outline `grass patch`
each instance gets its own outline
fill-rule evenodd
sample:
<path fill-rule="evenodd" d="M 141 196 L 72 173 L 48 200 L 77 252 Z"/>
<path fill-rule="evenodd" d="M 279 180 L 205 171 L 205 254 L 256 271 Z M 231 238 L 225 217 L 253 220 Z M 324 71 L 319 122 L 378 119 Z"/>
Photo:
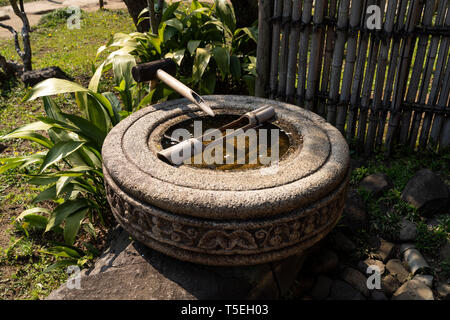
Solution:
<path fill-rule="evenodd" d="M 41 251 L 48 250 L 53 241 L 63 241 L 59 239 L 49 239 L 47 234 L 30 229 L 15 222 L 15 218 L 24 210 L 31 207 L 31 201 L 42 189 L 28 185 L 26 175 L 32 173 L 26 169 L 15 169 L 0 175 L 0 259 L 0 299 L 42 299 L 68 278 L 63 268 L 45 272 L 47 268 L 60 259 Z M 33 53 L 33 68 L 37 69 L 57 65 L 85 87 L 92 75 L 92 68 L 98 48 L 107 43 L 111 35 L 118 32 L 131 32 L 135 30 L 132 20 L 127 12 L 123 10 L 118 11 L 102 10 L 82 13 L 81 29 L 67 29 L 64 10 L 59 10 L 43 17 L 39 26 L 33 27 L 31 38 Z M 16 81 L 12 80 L 0 87 L 0 136 L 24 124 L 34 121 L 34 117 L 44 114 L 41 99 L 24 103 L 22 99 L 28 89 Z M 7 147 L 0 158 L 30 154 L 41 150 L 39 145 L 22 140 L 3 142 Z M 84 233 L 77 245 L 92 248 L 89 252 L 100 249 L 104 240 L 100 237 L 96 238 L 96 234 L 104 234 L 103 230 L 88 230 L 87 226 L 83 226 Z M 70 95 L 54 96 L 56 102 L 65 112 L 74 113 L 79 112 Z M 19 61 L 12 40 L 0 40 L 0 53 L 8 59 Z M 101 86 L 110 86 L 110 80 L 101 81 Z M 81 259 L 89 260 L 91 254 L 89 253 Z"/>

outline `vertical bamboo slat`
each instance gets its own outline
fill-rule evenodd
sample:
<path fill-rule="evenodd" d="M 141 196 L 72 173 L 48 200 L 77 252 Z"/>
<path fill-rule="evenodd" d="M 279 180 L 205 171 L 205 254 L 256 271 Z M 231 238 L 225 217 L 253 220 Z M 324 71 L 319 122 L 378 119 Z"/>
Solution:
<path fill-rule="evenodd" d="M 431 47 L 433 51 L 437 51 L 439 45 L 439 53 L 432 82 L 427 104 L 431 109 L 436 103 L 437 98 L 439 89 L 442 87 L 442 82 L 443 66 L 445 65 L 445 61 L 448 56 L 448 39 L 442 38 L 441 42 L 439 36 L 433 36 L 431 42 Z M 431 112 L 427 112 L 425 115 L 419 140 L 419 149 L 424 149 L 427 143 L 429 130 L 430 130 L 431 122 L 433 115 Z M 437 26 L 444 26 L 444 13 L 446 8 L 444 4 L 442 7 L 442 14 L 438 10 L 438 19 Z M 446 24 L 449 25 L 450 23 L 450 13 L 447 12 Z M 446 3 L 443 0 L 442 3 Z"/>
<path fill-rule="evenodd" d="M 312 0 L 304 0 L 303 4 L 302 15 L 302 22 L 303 28 L 300 35 L 299 54 L 298 74 L 297 93 L 297 105 L 303 105 L 304 101 L 305 92 L 306 76 L 306 70 L 308 54 L 309 34 L 310 30 L 309 23 L 311 22 L 312 12 Z"/>
<path fill-rule="evenodd" d="M 397 129 L 400 118 L 401 105 L 402 105 L 404 90 L 407 78 L 409 72 L 408 61 L 410 57 L 410 50 L 413 38 L 410 34 L 415 28 L 421 7 L 420 5 L 420 0 L 412 0 L 409 10 L 407 26 L 406 30 L 408 34 L 402 45 L 401 54 L 401 60 L 399 66 L 397 81 L 394 87 L 394 95 L 392 101 L 391 116 L 389 120 L 388 131 L 386 137 L 386 153 L 390 154 L 394 141 L 393 139 Z"/>
<path fill-rule="evenodd" d="M 336 38 L 336 34 L 335 27 L 331 25 L 327 25 L 326 37 L 325 54 L 322 72 L 322 78 L 320 90 L 322 92 L 327 92 L 329 87 L 330 79 L 330 72 L 332 56 Z M 328 15 L 329 19 L 334 19 L 336 14 L 336 10 L 337 0 L 330 0 L 328 10 Z M 320 99 L 318 107 L 318 114 L 325 117 L 325 102 Z"/>
<path fill-rule="evenodd" d="M 421 73 L 423 68 L 423 63 L 425 55 L 428 42 L 428 35 L 421 35 L 419 38 L 418 47 L 415 59 L 410 82 L 407 93 L 406 100 L 409 104 L 415 102 L 419 85 L 421 77 Z M 408 134 L 410 130 L 410 120 L 412 111 L 406 110 L 402 116 L 402 124 L 400 132 L 400 143 L 406 143 L 408 139 Z M 435 6 L 435 0 L 431 0 L 426 2 L 424 11 L 424 15 L 422 23 L 426 27 L 431 25 L 434 10 Z"/>
<path fill-rule="evenodd" d="M 358 130 L 357 137 L 359 147 L 363 146 L 365 140 L 367 120 L 374 76 L 376 64 L 378 57 L 379 46 L 380 42 L 378 36 L 372 33 L 370 36 L 370 42 L 369 57 L 367 63 L 367 69 L 365 75 L 363 84 L 361 101 L 360 108 L 360 113 L 358 123 Z M 380 5 L 381 11 L 382 17 L 384 13 L 384 1 L 381 1 Z"/>
<path fill-rule="evenodd" d="M 278 81 L 279 63 L 280 40 L 281 24 L 281 17 L 283 4 L 283 0 L 274 0 L 274 13 L 272 35 L 271 67 L 270 78 L 270 98 L 273 99 L 275 94 L 276 94 Z"/>
<path fill-rule="evenodd" d="M 337 113 L 336 126 L 344 135 L 345 122 L 347 117 L 348 104 L 350 99 L 351 89 L 356 59 L 357 41 L 358 34 L 356 30 L 359 24 L 362 13 L 362 1 L 356 0 L 352 0 L 350 16 L 350 31 L 347 46 L 347 51 L 346 60 L 339 103 L 339 112 Z"/>
<path fill-rule="evenodd" d="M 352 85 L 351 89 L 350 106 L 350 110 L 348 115 L 347 126 L 347 139 L 352 140 L 355 134 L 355 130 L 356 122 L 358 111 L 358 106 L 360 102 L 361 83 L 363 79 L 366 61 L 367 50 L 368 46 L 368 41 L 369 35 L 365 30 L 361 32 L 360 37 L 357 61 L 356 68 Z M 367 17 L 366 13 L 366 9 L 368 5 L 373 3 L 373 0 L 368 0 L 370 1 L 365 1 L 363 18 L 360 24 L 361 29 L 365 29 L 365 22 Z"/>
<path fill-rule="evenodd" d="M 323 31 L 322 24 L 324 16 L 325 0 L 316 0 L 315 2 L 313 22 L 314 22 L 311 45 L 310 58 L 308 72 L 307 84 L 306 93 L 306 101 L 305 105 L 308 110 L 314 110 L 314 98 L 316 95 L 317 89 L 318 75 L 320 71 L 319 64 L 321 57 L 320 49 L 321 47 L 321 42 Z"/>
<path fill-rule="evenodd" d="M 386 35 L 381 41 L 381 47 L 378 61 L 375 84 L 374 94 L 369 122 L 369 124 L 365 146 L 365 152 L 367 156 L 372 152 L 374 145 L 380 110 L 382 107 L 381 103 L 382 99 L 384 84 L 386 74 L 388 54 L 390 46 L 391 38 L 390 36 L 393 30 L 397 4 L 397 0 L 388 0 L 388 4 L 387 9 L 385 22 L 383 28 Z"/>
<path fill-rule="evenodd" d="M 269 20 L 272 12 L 272 0 L 259 0 L 258 15 L 258 35 L 257 58 L 257 74 L 255 86 L 255 95 L 258 97 L 267 97 L 267 84 L 269 83 L 270 69 L 271 35 L 271 24 Z"/>
<path fill-rule="evenodd" d="M 301 0 L 293 0 L 292 21 L 293 25 L 289 46 L 289 54 L 287 70 L 286 97 L 286 101 L 290 102 L 290 103 L 294 102 L 295 85 L 297 70 L 297 64 L 299 44 L 300 35 L 301 9 Z"/>
<path fill-rule="evenodd" d="M 278 96 L 283 99 L 285 94 L 286 88 L 287 66 L 289 50 L 290 30 L 291 25 L 290 24 L 291 20 L 292 6 L 292 0 L 284 0 L 283 10 L 282 17 L 282 35 L 280 57 L 279 77 L 278 90 Z"/>
<path fill-rule="evenodd" d="M 330 80 L 329 103 L 327 115 L 327 121 L 334 125 L 336 120 L 336 106 L 339 100 L 339 94 L 341 75 L 344 53 L 344 49 L 346 41 L 346 30 L 348 23 L 348 14 L 350 2 L 349 0 L 342 0 L 339 6 L 337 26 L 337 38 L 334 49 L 332 60 Z"/>

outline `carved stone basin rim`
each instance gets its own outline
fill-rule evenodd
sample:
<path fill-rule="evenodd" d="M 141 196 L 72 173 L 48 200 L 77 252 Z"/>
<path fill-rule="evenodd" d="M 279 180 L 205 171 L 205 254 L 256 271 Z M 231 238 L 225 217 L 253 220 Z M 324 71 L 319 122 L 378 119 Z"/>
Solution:
<path fill-rule="evenodd" d="M 188 114 L 201 114 L 197 107 L 185 99 L 167 102 L 142 109 L 121 122 L 110 132 L 105 141 L 102 152 L 107 197 L 114 215 L 120 224 L 135 238 L 150 247 L 182 260 L 211 265 L 247 265 L 263 263 L 281 259 L 302 251 L 321 239 L 333 228 L 342 213 L 348 181 L 349 155 L 348 146 L 339 131 L 327 123 L 320 117 L 299 107 L 275 101 L 245 96 L 205 96 L 205 100 L 214 111 L 235 114 L 242 114 L 265 105 L 274 106 L 277 116 L 276 123 L 293 135 L 295 149 L 279 161 L 278 170 L 271 174 L 260 170 L 236 171 L 214 171 L 186 166 L 174 167 L 158 159 L 157 154 L 160 149 L 161 134 L 167 129 L 168 124 L 178 121 Z M 301 136 L 302 144 L 297 143 Z"/>

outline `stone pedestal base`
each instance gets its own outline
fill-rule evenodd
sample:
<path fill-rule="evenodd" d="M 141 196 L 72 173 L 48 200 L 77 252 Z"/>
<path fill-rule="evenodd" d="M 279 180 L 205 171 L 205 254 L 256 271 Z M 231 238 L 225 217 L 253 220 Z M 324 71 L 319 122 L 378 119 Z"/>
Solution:
<path fill-rule="evenodd" d="M 157 252 L 131 240 L 126 232 L 120 227 L 113 232 L 113 240 L 109 248 L 96 263 L 92 269 L 81 273 L 80 289 L 71 289 L 65 284 L 50 294 L 46 299 L 51 300 L 96 300 L 119 299 L 166 300 L 191 299 L 277 299 L 285 295 L 294 281 L 303 263 L 304 255 L 296 255 L 284 260 L 255 266 L 237 267 L 214 267 L 201 265 L 180 261 Z"/>

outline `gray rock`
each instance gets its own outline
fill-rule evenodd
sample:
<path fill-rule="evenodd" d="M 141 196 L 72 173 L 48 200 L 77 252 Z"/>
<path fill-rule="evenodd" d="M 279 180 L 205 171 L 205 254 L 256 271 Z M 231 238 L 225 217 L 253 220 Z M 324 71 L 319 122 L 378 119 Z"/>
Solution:
<path fill-rule="evenodd" d="M 368 228 L 368 224 L 367 211 L 365 203 L 363 199 L 355 190 L 351 190 L 347 196 L 342 218 L 341 221 L 344 225 L 348 226 L 351 230 L 355 231 Z"/>
<path fill-rule="evenodd" d="M 421 281 L 426 285 L 431 288 L 432 288 L 433 282 L 433 276 L 429 275 L 415 275 L 413 279 L 420 281 Z"/>
<path fill-rule="evenodd" d="M 443 300 L 450 300 L 450 286 L 449 284 L 441 283 L 439 284 L 438 285 L 436 289 L 439 297 L 439 298 Z"/>
<path fill-rule="evenodd" d="M 387 300 L 389 300 L 388 299 L 383 291 L 379 290 L 373 290 L 371 291 L 370 300 L 380 301 Z"/>
<path fill-rule="evenodd" d="M 384 192 L 389 189 L 393 186 L 393 184 L 391 180 L 386 174 L 382 173 L 375 173 L 377 174 L 372 174 L 364 178 L 359 185 L 359 189 L 360 188 L 374 195 L 375 196 L 379 196 Z"/>
<path fill-rule="evenodd" d="M 361 292 L 364 296 L 368 297 L 370 295 L 370 291 L 367 286 L 367 278 L 359 271 L 355 269 L 351 268 L 348 268 L 344 270 L 345 271 L 341 274 L 341 278 L 348 283 L 354 288 Z"/>
<path fill-rule="evenodd" d="M 316 300 L 322 300 L 329 296 L 331 287 L 333 282 L 330 278 L 323 276 L 319 276 L 317 279 L 315 284 L 311 292 L 311 296 Z"/>
<path fill-rule="evenodd" d="M 434 300 L 433 291 L 425 284 L 423 282 L 415 279 L 405 282 L 393 295 L 392 300 Z"/>
<path fill-rule="evenodd" d="M 401 283 L 403 283 L 407 281 L 409 277 L 409 273 L 404 267 L 399 259 L 392 259 L 387 262 L 386 267 L 390 274 L 396 277 L 400 282 Z"/>
<path fill-rule="evenodd" d="M 446 210 L 447 209 L 449 194 L 447 185 L 442 182 L 437 175 L 428 169 L 424 169 L 417 172 L 408 182 L 401 196 L 403 200 L 409 203 L 419 210 L 424 214 L 431 214 L 438 213 L 442 210 Z"/>
<path fill-rule="evenodd" d="M 377 239 L 372 239 L 372 244 L 371 244 L 374 250 L 372 254 L 372 257 L 378 260 L 384 261 L 382 262 L 384 263 L 388 262 L 387 261 L 392 255 L 394 251 L 394 244 L 381 238 L 375 238 Z"/>
<path fill-rule="evenodd" d="M 396 292 L 401 285 L 401 284 L 394 276 L 390 275 L 387 275 L 381 279 L 381 288 L 384 293 L 389 297 L 391 297 L 392 296 L 394 292 Z"/>
<path fill-rule="evenodd" d="M 308 293 L 313 287 L 315 283 L 315 278 L 310 275 L 302 273 L 298 275 L 296 282 L 292 289 L 293 296 L 296 297 L 304 297 L 306 293 Z"/>
<path fill-rule="evenodd" d="M 25 83 L 26 86 L 30 87 L 34 86 L 42 81 L 52 78 L 56 78 L 68 80 L 71 80 L 71 77 L 69 76 L 57 66 L 52 66 L 54 67 L 50 67 L 38 70 L 29 71 L 25 71 L 21 76 L 21 81 Z"/>
<path fill-rule="evenodd" d="M 402 219 L 400 223 L 400 229 L 398 239 L 403 242 L 409 241 L 413 241 L 416 239 L 417 235 L 417 227 L 415 223 L 410 221 L 406 219 Z"/>
<path fill-rule="evenodd" d="M 341 232 L 336 232 L 338 233 L 334 234 L 333 240 L 333 245 L 335 249 L 348 254 L 354 252 L 356 249 L 356 245 L 346 236 Z"/>
<path fill-rule="evenodd" d="M 404 260 L 408 266 L 412 274 L 415 274 L 420 271 L 429 273 L 431 271 L 429 266 L 427 262 L 420 252 L 416 249 L 412 247 L 408 249 L 403 252 L 403 256 Z"/>
<path fill-rule="evenodd" d="M 385 265 L 382 261 L 373 259 L 367 259 L 363 261 L 360 261 L 358 264 L 358 268 L 363 274 L 367 275 L 367 270 L 369 266 L 375 266 L 379 268 L 379 271 L 381 275 L 383 275 L 385 271 Z"/>
<path fill-rule="evenodd" d="M 364 296 L 350 285 L 348 283 L 341 280 L 335 280 L 332 285 L 331 289 L 330 300 L 365 300 Z"/>
<path fill-rule="evenodd" d="M 148 300 L 207 299 L 276 299 L 280 297 L 280 293 L 274 272 L 269 264 L 243 267 L 214 267 L 184 262 L 167 256 L 131 240 L 126 232 L 118 228 L 114 233 L 114 240 L 92 269 L 81 273 L 81 290 L 70 289 L 65 284 L 50 294 L 46 299 L 53 300 L 103 300 L 116 299 L 121 300 L 137 299 Z"/>

